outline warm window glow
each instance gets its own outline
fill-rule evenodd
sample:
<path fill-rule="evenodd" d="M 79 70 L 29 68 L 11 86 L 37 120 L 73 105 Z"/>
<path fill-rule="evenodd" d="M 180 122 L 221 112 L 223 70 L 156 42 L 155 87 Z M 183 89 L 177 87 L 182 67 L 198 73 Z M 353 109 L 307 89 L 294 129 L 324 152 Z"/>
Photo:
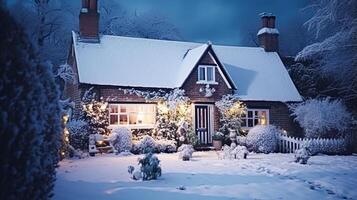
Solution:
<path fill-rule="evenodd" d="M 256 125 L 268 125 L 269 123 L 269 110 L 267 109 L 247 109 L 247 114 L 244 114 L 242 117 L 242 125 L 241 123 L 242 128 L 248 128 L 248 129 L 255 126 Z"/>
<path fill-rule="evenodd" d="M 131 127 L 136 128 L 151 128 L 153 127 L 155 123 L 156 113 L 156 105 L 154 104 L 110 104 L 109 107 L 109 119 L 110 125 L 115 125 Z"/>

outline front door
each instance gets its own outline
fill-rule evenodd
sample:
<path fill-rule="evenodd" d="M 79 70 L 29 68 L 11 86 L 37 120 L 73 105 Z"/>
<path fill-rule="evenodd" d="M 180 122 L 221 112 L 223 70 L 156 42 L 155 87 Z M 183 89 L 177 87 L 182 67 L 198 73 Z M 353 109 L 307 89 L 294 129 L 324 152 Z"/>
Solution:
<path fill-rule="evenodd" d="M 205 145 L 206 144 L 211 144 L 212 142 L 211 129 L 211 114 L 212 110 L 211 106 L 207 105 L 195 105 L 195 124 L 196 134 L 198 138 L 199 144 Z"/>

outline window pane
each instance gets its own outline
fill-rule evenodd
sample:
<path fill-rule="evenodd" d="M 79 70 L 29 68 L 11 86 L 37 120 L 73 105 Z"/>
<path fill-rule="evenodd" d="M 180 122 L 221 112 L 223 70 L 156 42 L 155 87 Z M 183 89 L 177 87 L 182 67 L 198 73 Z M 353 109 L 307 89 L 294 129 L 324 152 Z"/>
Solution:
<path fill-rule="evenodd" d="M 248 119 L 248 127 L 253 127 L 253 119 Z"/>
<path fill-rule="evenodd" d="M 116 124 L 114 125 L 118 124 L 118 115 L 110 115 L 110 124 Z"/>
<path fill-rule="evenodd" d="M 121 113 L 125 113 L 126 111 L 126 105 L 120 105 L 120 111 Z"/>
<path fill-rule="evenodd" d="M 259 125 L 259 120 L 260 119 L 256 118 L 254 120 L 254 125 Z"/>
<path fill-rule="evenodd" d="M 205 68 L 203 67 L 199 67 L 199 80 L 202 81 L 206 80 L 205 75 Z"/>
<path fill-rule="evenodd" d="M 214 81 L 213 78 L 213 70 L 214 72 L 213 67 L 207 67 L 207 81 Z"/>
<path fill-rule="evenodd" d="M 262 111 L 261 114 L 260 124 L 263 125 L 267 125 L 267 112 L 266 111 Z"/>
<path fill-rule="evenodd" d="M 253 117 L 253 112 L 252 111 L 248 111 L 248 117 L 251 118 Z"/>
<path fill-rule="evenodd" d="M 113 104 L 109 105 L 110 114 L 111 113 L 118 113 L 118 105 L 114 105 Z"/>
<path fill-rule="evenodd" d="M 128 120 L 127 115 L 120 115 L 120 124 L 127 124 L 128 122 Z"/>
<path fill-rule="evenodd" d="M 137 113 L 130 113 L 129 116 L 129 124 L 137 124 Z"/>

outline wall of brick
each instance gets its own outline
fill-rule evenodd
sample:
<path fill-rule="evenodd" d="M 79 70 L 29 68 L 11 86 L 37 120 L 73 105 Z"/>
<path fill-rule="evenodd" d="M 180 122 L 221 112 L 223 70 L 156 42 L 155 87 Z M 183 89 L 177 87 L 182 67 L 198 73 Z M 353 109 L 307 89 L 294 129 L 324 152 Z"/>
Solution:
<path fill-rule="evenodd" d="M 288 107 L 285 103 L 279 102 L 254 101 L 244 101 L 248 108 L 254 108 L 269 109 L 269 123 L 278 127 L 282 128 L 287 131 L 289 135 L 294 136 L 302 136 L 303 131 L 302 130 L 297 123 L 293 121 L 293 120 L 290 116 L 290 112 Z"/>

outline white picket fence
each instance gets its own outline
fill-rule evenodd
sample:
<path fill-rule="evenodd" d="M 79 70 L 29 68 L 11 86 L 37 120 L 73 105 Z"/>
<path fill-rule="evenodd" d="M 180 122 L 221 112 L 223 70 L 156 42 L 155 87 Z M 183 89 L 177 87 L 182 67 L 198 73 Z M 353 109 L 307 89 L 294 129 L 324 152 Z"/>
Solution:
<path fill-rule="evenodd" d="M 315 144 L 321 148 L 326 147 L 326 151 L 335 151 L 329 149 L 335 149 L 342 148 L 344 147 L 339 147 L 345 143 L 345 141 L 343 138 L 335 139 L 324 139 L 318 138 L 314 139 L 308 138 L 302 138 L 292 137 L 284 135 L 279 135 L 278 138 L 278 152 L 283 153 L 293 153 L 298 149 L 299 149 L 305 144 Z"/>

